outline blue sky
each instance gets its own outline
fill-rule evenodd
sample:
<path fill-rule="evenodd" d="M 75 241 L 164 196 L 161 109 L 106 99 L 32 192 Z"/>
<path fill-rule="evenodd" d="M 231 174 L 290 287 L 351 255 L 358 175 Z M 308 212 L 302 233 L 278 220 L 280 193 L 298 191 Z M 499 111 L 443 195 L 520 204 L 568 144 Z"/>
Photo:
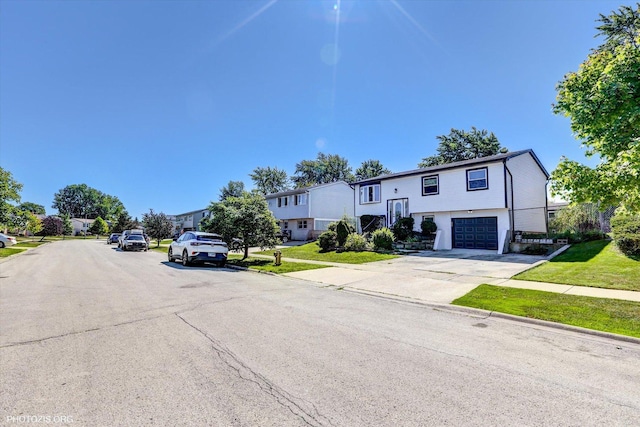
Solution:
<path fill-rule="evenodd" d="M 600 40 L 595 38 L 596 18 L 629 3 L 581 0 L 484 1 L 269 0 L 199 1 L 3 1 L 0 5 L 0 164 L 23 184 L 22 200 L 44 205 L 49 215 L 57 212 L 51 207 L 54 193 L 68 185 L 83 183 L 120 199 L 134 218 L 151 209 L 176 214 L 201 208 L 218 199 L 220 189 L 233 179 L 253 188 L 249 174 L 257 167 L 279 167 L 292 175 L 299 161 L 316 158 L 318 151 L 346 157 L 354 170 L 365 160 L 376 159 L 394 172 L 415 169 L 422 158 L 436 153 L 437 135 L 448 134 L 451 128 L 469 129 L 473 126 L 495 132 L 502 145 L 512 150 L 532 148 L 551 173 L 562 155 L 593 165 L 572 135 L 569 120 L 551 113 L 556 84 L 568 71 L 574 71 Z"/>

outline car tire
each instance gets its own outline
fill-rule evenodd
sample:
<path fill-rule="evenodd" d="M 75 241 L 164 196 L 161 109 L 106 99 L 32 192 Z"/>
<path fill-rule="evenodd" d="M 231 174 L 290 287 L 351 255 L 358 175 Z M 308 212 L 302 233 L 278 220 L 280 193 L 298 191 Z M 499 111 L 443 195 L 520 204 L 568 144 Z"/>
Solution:
<path fill-rule="evenodd" d="M 217 265 L 220 269 L 221 268 L 225 267 L 226 263 L 226 261 L 222 261 L 222 262 L 217 263 Z"/>
<path fill-rule="evenodd" d="M 288 238 L 287 236 L 283 236 L 282 241 L 283 243 L 287 243 L 288 242 Z"/>
<path fill-rule="evenodd" d="M 121 247 L 122 251 L 127 251 L 126 246 L 122 245 Z"/>
<path fill-rule="evenodd" d="M 168 251 L 168 261 L 173 263 L 174 259 L 172 252 L 172 248 L 170 247 Z"/>
<path fill-rule="evenodd" d="M 0 242 L 0 248 L 4 248 L 5 247 L 5 243 L 1 241 Z"/>
<path fill-rule="evenodd" d="M 182 254 L 182 260 L 181 258 L 182 264 L 184 267 L 188 266 L 192 263 L 190 263 L 187 251 L 185 249 Z"/>

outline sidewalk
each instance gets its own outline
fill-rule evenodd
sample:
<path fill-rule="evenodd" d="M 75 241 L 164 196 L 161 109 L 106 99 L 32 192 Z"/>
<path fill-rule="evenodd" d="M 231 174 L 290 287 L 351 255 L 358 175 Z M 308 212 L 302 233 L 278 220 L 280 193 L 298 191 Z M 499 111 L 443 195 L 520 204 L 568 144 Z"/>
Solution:
<path fill-rule="evenodd" d="M 418 300 L 431 303 L 448 304 L 482 284 L 537 290 L 564 294 L 617 299 L 640 302 L 640 292 L 597 288 L 530 281 L 512 280 L 512 276 L 545 261 L 542 257 L 537 258 L 528 257 L 474 253 L 470 255 L 462 253 L 458 255 L 448 251 L 443 253 L 432 252 L 365 264 L 350 264 L 283 258 L 287 262 L 302 262 L 329 265 L 328 268 L 302 271 L 282 274 L 289 277 L 311 281 L 334 287 Z M 256 257 L 274 258 L 270 256 L 251 254 Z"/>

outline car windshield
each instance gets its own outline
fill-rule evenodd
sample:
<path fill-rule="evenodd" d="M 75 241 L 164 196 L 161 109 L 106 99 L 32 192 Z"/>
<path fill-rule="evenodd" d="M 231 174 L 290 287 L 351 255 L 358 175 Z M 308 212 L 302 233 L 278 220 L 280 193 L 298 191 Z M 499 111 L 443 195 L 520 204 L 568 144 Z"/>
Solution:
<path fill-rule="evenodd" d="M 143 237 L 140 235 L 129 235 L 128 238 L 128 240 L 143 240 Z"/>
<path fill-rule="evenodd" d="M 219 236 L 215 235 L 199 235 L 195 237 L 197 238 L 196 239 L 200 241 L 210 241 L 215 240 L 217 241 L 222 239 Z"/>

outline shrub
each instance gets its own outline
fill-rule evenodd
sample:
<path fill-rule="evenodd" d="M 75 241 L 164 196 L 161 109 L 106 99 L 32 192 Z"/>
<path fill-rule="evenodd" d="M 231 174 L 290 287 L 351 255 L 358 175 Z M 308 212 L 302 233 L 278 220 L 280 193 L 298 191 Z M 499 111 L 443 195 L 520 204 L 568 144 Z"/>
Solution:
<path fill-rule="evenodd" d="M 377 229 L 382 228 L 382 221 L 383 217 L 376 215 L 362 215 L 360 218 L 360 223 L 363 233 L 375 231 Z"/>
<path fill-rule="evenodd" d="M 359 252 L 367 250 L 367 242 L 364 236 L 360 235 L 356 233 L 352 233 L 348 235 L 344 246 L 346 251 L 352 251 Z"/>
<path fill-rule="evenodd" d="M 343 216 L 339 221 L 329 224 L 328 229 L 330 231 L 335 231 L 337 238 L 337 246 L 344 246 L 348 235 L 355 232 L 355 228 L 347 216 Z"/>
<path fill-rule="evenodd" d="M 318 240 L 318 244 L 323 252 L 334 250 L 337 246 L 337 235 L 335 231 L 329 230 L 319 235 Z"/>
<path fill-rule="evenodd" d="M 378 249 L 391 250 L 393 246 L 394 236 L 392 231 L 385 227 L 372 232 L 372 240 L 374 247 L 377 251 Z"/>
<path fill-rule="evenodd" d="M 629 256 L 640 256 L 640 214 L 621 213 L 616 213 L 616 214 L 611 220 L 612 235 L 620 251 Z"/>
<path fill-rule="evenodd" d="M 429 219 L 425 219 L 420 224 L 422 233 L 424 236 L 429 235 L 437 231 L 437 226 L 433 220 Z"/>
<path fill-rule="evenodd" d="M 392 229 L 394 235 L 396 239 L 402 241 L 409 237 L 413 235 L 414 218 L 410 217 L 402 217 L 397 219 L 395 223 L 393 224 Z"/>

